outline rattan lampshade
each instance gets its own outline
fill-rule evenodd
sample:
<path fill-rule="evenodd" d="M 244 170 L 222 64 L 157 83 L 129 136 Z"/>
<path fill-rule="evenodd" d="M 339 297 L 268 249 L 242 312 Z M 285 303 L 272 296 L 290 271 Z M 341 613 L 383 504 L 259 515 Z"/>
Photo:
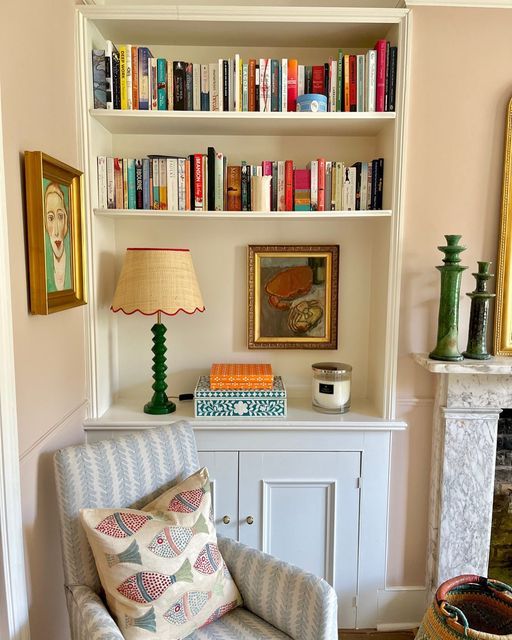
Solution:
<path fill-rule="evenodd" d="M 190 314 L 205 309 L 195 272 L 190 251 L 186 249 L 138 248 L 128 248 L 126 254 L 111 307 L 113 312 L 122 311 L 126 314 L 138 312 L 145 315 L 153 315 L 159 312 L 169 315 L 174 315 L 181 311 Z"/>

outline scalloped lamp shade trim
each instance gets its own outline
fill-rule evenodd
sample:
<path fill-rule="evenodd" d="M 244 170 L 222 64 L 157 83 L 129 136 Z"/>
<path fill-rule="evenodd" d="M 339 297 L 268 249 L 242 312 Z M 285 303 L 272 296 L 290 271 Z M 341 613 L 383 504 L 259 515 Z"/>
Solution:
<path fill-rule="evenodd" d="M 180 312 L 191 314 L 204 311 L 205 309 L 195 272 L 190 251 L 186 249 L 128 248 L 121 271 L 110 309 L 115 312 L 121 311 L 127 315 L 138 313 L 145 315 L 154 315 L 160 312 L 166 315 L 173 316 Z"/>

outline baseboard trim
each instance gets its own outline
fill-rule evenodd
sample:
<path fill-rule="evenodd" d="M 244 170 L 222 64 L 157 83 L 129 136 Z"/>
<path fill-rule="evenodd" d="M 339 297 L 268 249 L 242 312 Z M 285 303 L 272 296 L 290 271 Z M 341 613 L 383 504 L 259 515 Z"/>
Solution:
<path fill-rule="evenodd" d="M 413 629 L 419 626 L 424 615 L 427 605 L 427 589 L 422 586 L 405 586 L 401 587 L 390 587 L 378 591 L 378 604 L 377 631 L 396 631 L 400 630 Z"/>

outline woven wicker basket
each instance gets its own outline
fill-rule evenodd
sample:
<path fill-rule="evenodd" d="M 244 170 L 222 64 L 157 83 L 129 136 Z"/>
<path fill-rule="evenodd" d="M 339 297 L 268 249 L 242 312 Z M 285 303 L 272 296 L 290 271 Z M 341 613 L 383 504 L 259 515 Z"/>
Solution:
<path fill-rule="evenodd" d="M 438 589 L 433 602 L 427 611 L 416 636 L 416 640 L 453 640 L 461 638 L 473 638 L 479 640 L 512 640 L 512 588 L 503 583 L 474 575 L 463 575 L 444 582 Z"/>

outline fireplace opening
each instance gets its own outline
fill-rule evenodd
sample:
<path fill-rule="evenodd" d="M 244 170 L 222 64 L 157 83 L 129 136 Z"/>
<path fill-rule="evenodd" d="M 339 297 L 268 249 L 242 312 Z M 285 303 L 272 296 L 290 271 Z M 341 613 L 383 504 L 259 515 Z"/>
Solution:
<path fill-rule="evenodd" d="M 498 421 L 498 428 L 494 494 L 490 552 L 488 576 L 508 584 L 512 584 L 512 409 L 503 409 Z"/>

